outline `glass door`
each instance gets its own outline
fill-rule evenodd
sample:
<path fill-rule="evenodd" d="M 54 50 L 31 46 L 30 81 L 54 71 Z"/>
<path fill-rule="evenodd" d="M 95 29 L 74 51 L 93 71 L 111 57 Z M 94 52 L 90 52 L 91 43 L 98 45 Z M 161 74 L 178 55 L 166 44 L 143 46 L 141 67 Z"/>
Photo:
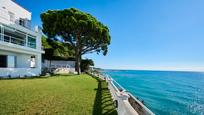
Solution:
<path fill-rule="evenodd" d="M 5 55 L 0 55 L 0 68 L 6 68 L 7 66 L 7 56 Z"/>
<path fill-rule="evenodd" d="M 14 56 L 8 55 L 7 58 L 7 67 L 10 68 L 15 68 L 16 62 L 15 64 L 16 60 L 16 57 Z"/>

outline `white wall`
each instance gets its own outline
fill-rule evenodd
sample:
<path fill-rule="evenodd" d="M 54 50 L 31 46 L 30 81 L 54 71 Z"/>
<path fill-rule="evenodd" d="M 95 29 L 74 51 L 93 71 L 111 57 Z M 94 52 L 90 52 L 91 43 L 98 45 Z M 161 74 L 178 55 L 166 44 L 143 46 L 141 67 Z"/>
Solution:
<path fill-rule="evenodd" d="M 0 50 L 0 55 L 7 55 L 16 56 L 16 68 L 30 68 L 30 59 L 32 55 L 20 53 L 16 53 L 7 51 Z"/>
<path fill-rule="evenodd" d="M 39 76 L 41 73 L 41 69 L 37 68 L 0 68 L 0 78 L 8 78 L 10 76 L 13 78 L 17 77 L 32 76 Z"/>
<path fill-rule="evenodd" d="M 41 70 L 40 71 L 41 73 L 42 63 L 42 58 L 41 53 L 37 55 L 36 60 L 37 64 L 36 62 L 36 67 Z"/>
<path fill-rule="evenodd" d="M 52 71 L 56 74 L 62 74 L 71 73 L 75 73 L 75 61 L 60 61 L 52 60 L 50 65 L 50 61 L 48 60 L 44 60 L 44 63 L 42 63 L 42 68 L 48 68 L 52 70 L 54 70 Z"/>
<path fill-rule="evenodd" d="M 51 66 L 59 66 L 57 65 L 62 66 L 66 66 L 67 65 L 71 68 L 75 68 L 75 61 L 60 61 L 52 60 L 51 62 Z M 50 61 L 49 60 L 45 60 L 43 64 L 43 66 L 48 67 L 49 69 L 50 65 Z"/>
<path fill-rule="evenodd" d="M 42 45 L 41 40 L 42 34 L 39 32 L 36 37 L 36 49 L 40 51 L 42 51 Z"/>
<path fill-rule="evenodd" d="M 30 62 L 32 54 L 27 54 L 23 53 L 12 52 L 10 51 L 0 50 L 0 55 L 7 55 L 16 56 L 16 68 L 0 68 L 0 77 L 8 77 L 8 75 L 11 75 L 13 77 L 26 76 L 24 75 L 29 76 L 37 76 L 41 74 L 41 53 L 38 54 L 33 54 L 34 55 L 35 55 L 36 59 L 36 67 L 34 68 L 30 68 Z"/>
<path fill-rule="evenodd" d="M 16 65 L 17 63 L 16 67 L 19 68 L 30 68 L 31 55 L 21 54 L 17 54 L 16 57 L 16 63 L 17 61 Z"/>
<path fill-rule="evenodd" d="M 11 0 L 0 0 L 0 9 L 5 11 L 9 11 L 15 14 L 15 19 L 18 20 L 20 19 L 18 18 L 21 18 L 31 20 L 31 12 L 28 11 Z"/>

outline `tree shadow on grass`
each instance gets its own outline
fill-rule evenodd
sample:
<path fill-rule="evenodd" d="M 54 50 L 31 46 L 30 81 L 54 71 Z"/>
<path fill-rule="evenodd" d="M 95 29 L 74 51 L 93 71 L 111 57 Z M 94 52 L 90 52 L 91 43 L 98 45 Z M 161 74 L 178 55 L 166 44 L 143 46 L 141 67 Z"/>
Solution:
<path fill-rule="evenodd" d="M 51 77 L 58 77 L 63 76 L 64 77 L 75 76 L 79 76 L 81 75 L 73 74 L 52 74 Z"/>
<path fill-rule="evenodd" d="M 107 83 L 105 81 L 98 78 L 93 77 L 98 81 L 98 88 L 94 90 L 97 90 L 96 95 L 93 111 L 93 115 L 117 115 L 117 112 L 114 106 L 112 98 L 110 93 L 108 89 Z"/>

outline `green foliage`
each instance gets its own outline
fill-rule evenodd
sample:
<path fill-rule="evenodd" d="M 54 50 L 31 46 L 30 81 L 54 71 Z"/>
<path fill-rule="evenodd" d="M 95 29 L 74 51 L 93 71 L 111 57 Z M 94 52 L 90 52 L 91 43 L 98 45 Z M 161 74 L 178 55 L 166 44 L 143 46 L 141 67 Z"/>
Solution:
<path fill-rule="evenodd" d="M 75 56 L 75 52 L 73 47 L 71 45 L 57 41 L 49 39 L 44 36 L 42 36 L 42 44 L 45 51 L 44 58 L 47 59 L 51 60 L 60 59 L 66 59 L 73 58 Z"/>
<path fill-rule="evenodd" d="M 81 61 L 81 68 L 82 72 L 87 72 L 88 71 L 90 66 L 94 66 L 94 64 L 93 60 L 89 59 L 85 59 Z"/>
<path fill-rule="evenodd" d="M 53 47 L 48 43 L 47 38 L 47 37 L 43 35 L 41 39 L 43 48 L 46 49 L 51 49 Z"/>
<path fill-rule="evenodd" d="M 107 54 L 108 50 L 108 45 L 110 44 L 111 38 L 109 34 L 109 30 L 107 26 L 104 25 L 96 19 L 96 18 L 89 14 L 78 10 L 74 8 L 69 8 L 71 9 L 57 10 L 50 10 L 46 12 L 41 14 L 41 19 L 43 23 L 43 31 L 47 36 L 52 38 L 61 37 L 63 40 L 71 45 L 75 48 L 76 64 L 77 70 L 79 74 L 80 72 L 79 68 L 80 68 L 81 55 L 88 53 L 96 52 L 98 53 L 102 52 L 105 56 Z"/>
<path fill-rule="evenodd" d="M 64 40 L 75 46 L 78 44 L 74 43 L 77 41 L 77 37 L 79 37 L 80 41 L 80 45 L 82 49 L 82 54 L 89 52 L 87 51 L 92 51 L 94 50 L 98 52 L 103 51 L 104 55 L 107 53 L 108 46 L 110 43 L 110 38 L 109 31 L 108 27 L 104 25 L 95 18 L 89 14 L 85 13 L 73 8 L 69 8 L 71 9 L 59 10 L 50 10 L 46 12 L 41 14 L 41 18 L 43 23 L 43 32 L 49 36 L 53 37 L 58 36 L 62 37 Z"/>

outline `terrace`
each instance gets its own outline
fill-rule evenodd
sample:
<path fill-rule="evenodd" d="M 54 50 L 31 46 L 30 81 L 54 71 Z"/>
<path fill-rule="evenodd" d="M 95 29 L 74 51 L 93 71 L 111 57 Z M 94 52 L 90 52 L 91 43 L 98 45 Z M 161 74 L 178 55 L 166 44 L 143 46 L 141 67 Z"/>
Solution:
<path fill-rule="evenodd" d="M 0 18 L 13 24 L 15 24 L 21 26 L 30 30 L 31 30 L 31 21 L 29 19 L 25 18 L 20 18 L 20 16 L 17 20 L 16 18 L 17 18 L 14 13 L 6 10 L 4 8 L 0 8 Z"/>
<path fill-rule="evenodd" d="M 31 38 L 27 38 L 29 39 L 27 42 L 26 38 L 20 37 L 16 37 L 13 35 L 4 34 L 0 33 L 0 41 L 14 44 L 22 46 L 25 46 L 31 48 L 36 49 L 36 40 L 35 39 L 30 37 Z"/>
<path fill-rule="evenodd" d="M 97 79 L 95 79 L 87 75 L 83 74 L 79 76 L 73 75 L 56 75 L 55 77 L 43 78 L 18 79 L 0 80 L 0 114 L 58 114 L 81 115 L 91 115 L 89 114 L 98 115 L 116 115 L 117 113 L 112 100 L 111 95 L 107 87 L 107 82 Z"/>

